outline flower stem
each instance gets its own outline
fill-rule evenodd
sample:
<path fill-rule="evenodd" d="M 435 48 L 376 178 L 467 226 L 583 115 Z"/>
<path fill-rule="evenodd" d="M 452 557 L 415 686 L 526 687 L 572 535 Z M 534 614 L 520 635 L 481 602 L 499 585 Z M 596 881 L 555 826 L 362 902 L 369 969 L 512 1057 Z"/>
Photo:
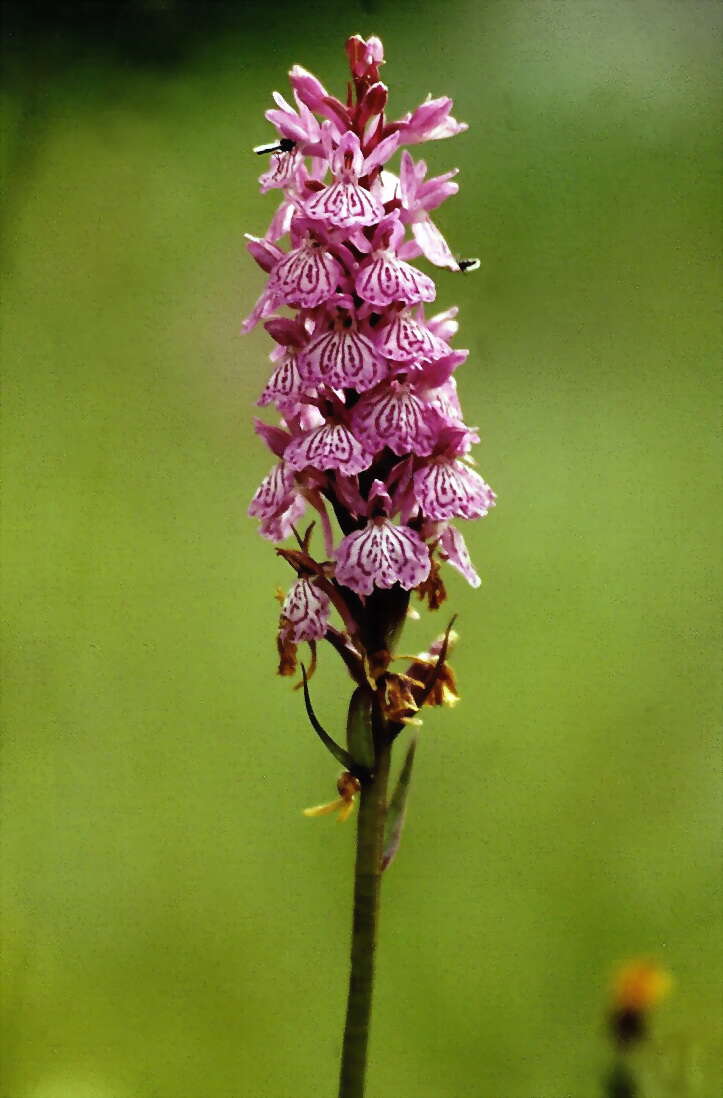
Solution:
<path fill-rule="evenodd" d="M 362 784 L 358 817 L 350 980 L 340 1075 L 339 1098 L 363 1098 L 364 1092 L 378 922 L 386 796 L 390 765 L 391 745 L 386 742 L 377 742 L 374 776 Z"/>
<path fill-rule="evenodd" d="M 638 1091 L 632 1071 L 629 1064 L 622 1056 L 616 1061 L 605 1080 L 605 1098 L 637 1098 Z"/>

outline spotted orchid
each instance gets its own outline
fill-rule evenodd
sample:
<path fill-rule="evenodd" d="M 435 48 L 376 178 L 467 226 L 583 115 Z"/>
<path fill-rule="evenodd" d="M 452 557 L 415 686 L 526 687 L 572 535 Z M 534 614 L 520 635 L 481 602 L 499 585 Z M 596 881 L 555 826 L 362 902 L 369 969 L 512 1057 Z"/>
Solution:
<path fill-rule="evenodd" d="M 384 54 L 379 38 L 352 36 L 346 43 L 351 79 L 346 100 L 336 99 L 310 72 L 295 64 L 290 73 L 293 103 L 277 93 L 266 117 L 278 134 L 275 141 L 254 151 L 271 155 L 259 181 L 262 192 L 280 192 L 281 200 L 264 237 L 247 236 L 248 250 L 268 279 L 242 330 L 249 331 L 261 322 L 272 340 L 271 371 L 257 404 L 280 415 L 277 424 L 257 419 L 254 427 L 275 458 L 248 509 L 295 575 L 289 591 L 277 593 L 281 607 L 277 640 L 280 674 L 295 674 L 298 644 L 309 645 L 310 667 L 302 666 L 304 698 L 310 722 L 325 746 L 343 766 L 335 800 L 306 810 L 306 815 L 348 818 L 359 795 L 359 819 L 352 968 L 339 1093 L 342 1098 L 358 1098 L 363 1089 L 379 877 L 398 849 L 415 748 L 412 738 L 391 800 L 386 793 L 393 742 L 409 725 L 419 725 L 422 706 L 456 703 L 456 681 L 446 659 L 454 638 L 450 627 L 418 657 L 401 657 L 395 652 L 413 591 L 435 611 L 446 598 L 441 566 L 448 563 L 475 588 L 481 583 L 456 521 L 482 518 L 495 506 L 496 495 L 476 469 L 472 451 L 479 435 L 464 422 L 455 375 L 469 353 L 452 345 L 458 329 L 456 306 L 435 313 L 436 281 L 413 263 L 420 257 L 449 272 L 464 272 L 479 261 L 458 260 L 430 214 L 458 190 L 455 169 L 429 179 L 424 160 L 415 160 L 407 147 L 460 134 L 468 127 L 453 118 L 450 98 L 429 99 L 396 122 L 386 117 L 388 90 L 379 77 Z M 308 685 L 321 639 L 336 649 L 353 681 L 344 748 L 325 731 L 312 708 Z M 405 672 L 393 669 L 395 659 L 412 659 Z M 318 524 L 322 547 L 312 551 L 312 537 Z"/>

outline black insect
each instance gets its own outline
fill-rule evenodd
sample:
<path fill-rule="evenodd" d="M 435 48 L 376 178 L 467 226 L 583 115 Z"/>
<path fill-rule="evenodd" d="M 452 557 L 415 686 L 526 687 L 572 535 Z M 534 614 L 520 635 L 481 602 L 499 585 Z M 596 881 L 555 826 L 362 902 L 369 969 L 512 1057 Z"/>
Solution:
<path fill-rule="evenodd" d="M 269 154 L 277 152 L 283 153 L 290 152 L 295 148 L 296 142 L 291 139 L 285 138 L 281 138 L 279 142 L 275 143 L 265 144 L 254 147 L 253 152 L 258 155 Z"/>
<path fill-rule="evenodd" d="M 468 259 L 462 259 L 458 260 L 458 269 L 463 273 L 476 270 L 480 268 L 481 262 L 479 258 L 470 258 Z"/>

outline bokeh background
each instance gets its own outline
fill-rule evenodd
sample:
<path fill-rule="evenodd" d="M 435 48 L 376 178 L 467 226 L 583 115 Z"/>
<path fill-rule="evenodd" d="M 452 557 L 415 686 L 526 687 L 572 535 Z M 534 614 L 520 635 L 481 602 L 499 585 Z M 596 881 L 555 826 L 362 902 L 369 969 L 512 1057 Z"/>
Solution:
<path fill-rule="evenodd" d="M 439 306 L 461 305 L 460 345 L 472 350 L 459 379 L 468 421 L 481 427 L 480 469 L 500 494 L 497 510 L 465 531 L 485 583 L 474 593 L 454 573 L 445 610 L 409 626 L 405 648 L 419 651 L 458 610 L 460 706 L 425 720 L 404 844 L 385 882 L 369 1098 L 596 1098 L 608 1056 L 601 1016 L 610 967 L 628 955 L 656 955 L 675 975 L 675 993 L 658 1013 L 645 1064 L 646 1098 L 711 1098 L 720 1091 L 720 876 L 714 851 L 721 820 L 717 715 L 720 446 L 716 443 L 717 289 L 721 9 L 697 0 L 521 0 L 436 4 L 4 4 L 3 548 L 4 629 L 2 1098 L 301 1098 L 334 1094 L 345 990 L 354 827 L 302 819 L 301 808 L 332 796 L 336 768 L 305 723 L 299 695 L 274 675 L 275 588 L 290 577 L 244 511 L 270 460 L 249 425 L 268 367 L 266 334 L 237 335 L 264 278 L 243 250 L 242 232 L 264 232 L 275 202 L 257 193 L 258 162 L 249 149 L 271 133 L 262 116 L 292 63 L 301 61 L 335 91 L 345 87 L 344 37 L 356 31 L 384 37 L 393 112 L 409 110 L 428 92 L 452 95 L 469 133 L 425 149 L 432 168 L 460 167 L 461 192 L 437 217 L 456 251 L 483 260 L 477 275 L 439 274 Z M 341 726 L 347 685 L 335 655 L 326 652 L 314 686 L 317 709 L 328 728 Z"/>

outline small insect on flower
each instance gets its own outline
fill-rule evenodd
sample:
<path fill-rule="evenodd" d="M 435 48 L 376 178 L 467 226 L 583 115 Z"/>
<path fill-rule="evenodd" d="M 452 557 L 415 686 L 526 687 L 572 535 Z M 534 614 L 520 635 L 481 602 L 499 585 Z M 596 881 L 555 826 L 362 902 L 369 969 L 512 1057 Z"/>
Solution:
<path fill-rule="evenodd" d="M 286 138 L 281 138 L 278 142 L 274 142 L 266 144 L 262 144 L 254 147 L 253 152 L 258 155 L 291 152 L 295 148 L 296 144 L 292 139 Z"/>
<path fill-rule="evenodd" d="M 479 258 L 470 258 L 466 259 L 458 259 L 458 268 L 463 273 L 474 271 L 479 269 L 481 265 L 481 262 Z"/>
<path fill-rule="evenodd" d="M 337 781 L 337 789 L 340 795 L 338 798 L 326 804 L 319 805 L 303 810 L 303 814 L 308 817 L 316 817 L 330 814 L 338 810 L 337 822 L 345 822 L 353 812 L 355 797 L 361 787 L 360 781 L 347 771 L 342 771 Z"/>

